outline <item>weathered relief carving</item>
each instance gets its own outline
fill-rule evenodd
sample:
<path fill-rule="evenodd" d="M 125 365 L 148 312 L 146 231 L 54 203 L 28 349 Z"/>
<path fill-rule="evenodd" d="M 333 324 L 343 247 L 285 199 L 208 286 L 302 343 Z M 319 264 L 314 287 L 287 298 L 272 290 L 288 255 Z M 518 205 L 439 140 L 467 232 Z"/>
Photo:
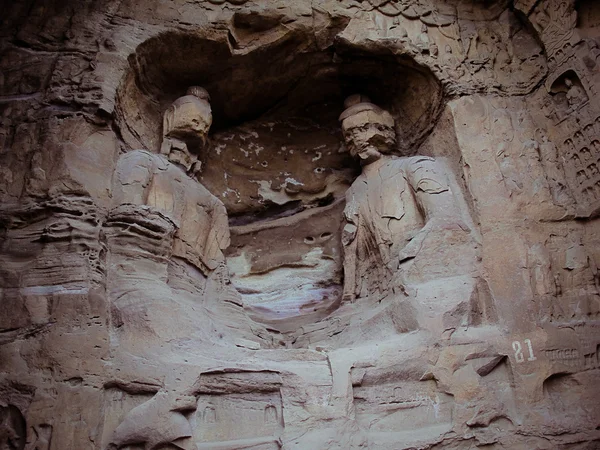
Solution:
<path fill-rule="evenodd" d="M 136 149 L 121 156 L 118 162 L 114 179 L 112 206 L 105 228 L 108 239 L 111 267 L 118 269 L 111 272 L 111 295 L 115 300 L 113 307 L 114 325 L 125 332 L 129 339 L 136 339 L 129 330 L 139 329 L 160 340 L 176 335 L 183 336 L 187 333 L 203 333 L 209 338 L 208 329 L 197 328 L 200 323 L 211 323 L 206 315 L 193 313 L 196 304 L 202 312 L 211 306 L 220 307 L 219 296 L 229 296 L 231 313 L 242 313 L 236 293 L 227 287 L 229 282 L 223 251 L 230 243 L 228 219 L 224 204 L 194 179 L 201 166 L 199 158 L 206 145 L 206 138 L 212 119 L 208 93 L 202 87 L 189 88 L 189 94 L 175 101 L 164 115 L 164 141 L 159 155 Z M 178 310 L 181 317 L 189 317 L 188 324 L 175 333 L 164 319 L 166 312 Z M 146 283 L 142 290 L 136 287 L 140 280 L 154 284 L 151 290 Z M 133 264 L 138 258 L 146 262 L 142 265 Z M 211 300 L 200 302 L 203 295 Z M 189 314 L 196 314 L 194 321 Z"/>
<path fill-rule="evenodd" d="M 420 251 L 427 251 L 426 247 L 445 234 L 456 234 L 458 242 L 463 237 L 466 245 L 469 240 L 469 230 L 463 222 L 441 166 L 433 158 L 416 156 L 396 158 L 391 155 L 395 142 L 394 120 L 390 114 L 370 102 L 368 98 L 357 95 L 348 98 L 345 104 L 346 109 L 340 117 L 345 142 L 350 153 L 361 161 L 362 172 L 346 193 L 345 222 L 342 239 L 344 246 L 344 299 L 348 301 L 378 293 L 383 296 L 389 288 L 402 288 L 402 274 L 411 263 Z M 434 268 L 429 275 L 421 273 L 422 280 L 433 280 L 437 272 Z"/>
<path fill-rule="evenodd" d="M 442 433 L 449 428 L 452 421 L 452 396 L 437 390 L 434 381 L 402 381 L 397 384 L 369 386 L 365 385 L 357 386 L 353 388 L 357 419 L 358 425 L 375 432 L 403 432 L 408 435 L 417 427 L 427 434 Z"/>
<path fill-rule="evenodd" d="M 596 187 L 600 180 L 597 168 L 598 162 L 598 150 L 600 146 L 593 121 L 579 125 L 566 134 L 559 150 L 562 154 L 563 165 L 565 172 L 565 180 L 578 205 L 578 214 L 582 216 L 588 216 L 597 214 L 600 200 Z"/>
<path fill-rule="evenodd" d="M 186 449 L 198 449 L 191 438 L 192 432 L 189 422 L 177 407 L 195 409 L 195 403 L 190 399 L 190 405 L 175 405 L 175 400 L 165 392 L 159 392 L 149 400 L 134 408 L 126 414 L 123 420 L 115 430 L 107 449 L 121 449 L 131 445 L 142 445 L 146 449 L 157 449 L 169 444 L 174 444 L 179 448 Z M 179 403 L 183 403 L 182 399 L 178 399 Z"/>
<path fill-rule="evenodd" d="M 379 40 L 385 47 L 396 47 L 420 60 L 425 60 L 448 85 L 451 90 L 477 86 L 492 89 L 510 84 L 517 90 L 532 83 L 544 74 L 545 66 L 542 50 L 527 26 L 516 16 L 503 9 L 505 2 L 494 2 L 484 7 L 474 2 L 464 2 L 454 1 L 443 4 L 427 1 L 415 3 L 399 1 L 377 1 L 373 2 L 360 2 L 362 12 L 354 16 L 348 28 L 343 34 L 356 41 L 362 38 L 377 42 L 376 36 L 382 36 Z M 461 67 L 456 69 L 457 61 Z"/>
<path fill-rule="evenodd" d="M 595 261 L 591 258 L 576 231 L 567 237 L 555 237 L 546 245 L 537 244 L 529 249 L 529 263 L 532 289 L 539 306 L 539 321 L 562 322 L 596 320 L 600 311 L 600 296 L 598 272 Z"/>
<path fill-rule="evenodd" d="M 563 57 L 565 45 L 572 45 L 572 40 L 577 17 L 572 1 L 556 0 L 539 5 L 534 17 L 533 23 L 541 33 L 549 56 L 554 57 L 559 60 Z"/>
<path fill-rule="evenodd" d="M 111 2 L 14 1 L 6 4 L 0 27 L 0 354 L 0 448 L 31 450 L 300 449 L 493 448 L 593 448 L 600 441 L 597 386 L 600 379 L 600 108 L 599 104 L 600 8 L 594 0 L 348 0 L 252 2 L 242 0 Z"/>
<path fill-rule="evenodd" d="M 25 420 L 18 408 L 13 405 L 8 405 L 6 406 L 0 406 L 0 448 L 9 450 L 21 450 L 25 449 L 26 441 L 26 425 Z"/>
<path fill-rule="evenodd" d="M 197 412 L 190 420 L 195 430 L 194 435 L 197 442 L 208 443 L 213 442 L 238 441 L 238 445 L 243 445 L 245 440 L 253 440 L 276 441 L 283 428 L 280 393 L 276 391 L 270 393 L 236 393 L 216 396 L 205 394 L 199 396 Z"/>
<path fill-rule="evenodd" d="M 571 207 L 574 201 L 567 183 L 563 165 L 563 158 L 555 144 L 550 142 L 546 131 L 542 129 L 537 129 L 538 136 L 536 136 L 539 140 L 536 144 L 536 149 L 539 153 L 539 157 L 549 184 L 550 190 L 555 204 L 565 207 Z"/>
<path fill-rule="evenodd" d="M 51 441 L 52 435 L 52 426 L 48 424 L 43 424 L 31 426 L 29 430 L 28 440 L 25 449 L 28 450 L 50 450 Z"/>
<path fill-rule="evenodd" d="M 131 445 L 140 445 L 148 449 L 158 449 L 170 444 L 183 449 L 222 448 L 232 449 L 239 448 L 280 448 L 279 442 L 283 426 L 282 404 L 279 389 L 281 383 L 277 374 L 270 372 L 233 372 L 204 374 L 189 389 L 187 394 L 177 394 L 163 390 L 122 414 L 122 419 L 109 438 L 108 448 L 127 448 Z"/>

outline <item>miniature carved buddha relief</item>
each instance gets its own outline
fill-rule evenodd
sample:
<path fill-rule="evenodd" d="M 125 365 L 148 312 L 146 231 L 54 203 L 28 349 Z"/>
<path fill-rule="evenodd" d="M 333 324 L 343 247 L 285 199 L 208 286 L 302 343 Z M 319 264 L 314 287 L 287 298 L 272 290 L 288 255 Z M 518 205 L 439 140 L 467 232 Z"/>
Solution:
<path fill-rule="evenodd" d="M 552 85 L 550 92 L 553 97 L 559 121 L 571 113 L 575 111 L 588 101 L 589 98 L 577 74 L 570 70 L 556 79 Z"/>

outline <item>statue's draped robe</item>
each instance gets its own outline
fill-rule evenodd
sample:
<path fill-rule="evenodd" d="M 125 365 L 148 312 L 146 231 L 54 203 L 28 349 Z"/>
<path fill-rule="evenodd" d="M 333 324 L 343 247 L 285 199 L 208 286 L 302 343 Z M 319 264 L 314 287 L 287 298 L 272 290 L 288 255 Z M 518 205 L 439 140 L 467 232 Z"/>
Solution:
<path fill-rule="evenodd" d="M 387 289 L 392 279 L 398 270 L 402 250 L 419 231 L 423 229 L 425 222 L 435 214 L 422 200 L 422 195 L 443 193 L 448 190 L 447 180 L 436 166 L 435 160 L 428 157 L 418 156 L 406 158 L 385 157 L 363 168 L 363 172 L 355 181 L 347 192 L 344 212 L 346 223 L 343 233 L 344 254 L 344 298 L 348 299 L 380 294 Z"/>
<path fill-rule="evenodd" d="M 210 333 L 203 308 L 199 301 L 216 280 L 215 273 L 224 263 L 223 249 L 229 245 L 229 231 L 225 207 L 219 200 L 181 168 L 170 162 L 162 155 L 153 154 L 143 150 L 136 150 L 123 155 L 119 161 L 113 184 L 113 205 L 105 228 L 108 238 L 110 256 L 109 263 L 113 270 L 109 286 L 114 315 L 121 331 L 120 346 L 134 353 L 141 350 L 144 342 L 149 346 L 149 340 L 154 337 L 156 345 L 201 330 Z M 144 329 L 144 339 L 139 339 L 139 332 L 129 331 L 130 327 Z M 169 317 L 178 317 L 178 327 L 172 327 Z M 131 349 L 125 345 L 126 339 L 131 339 Z"/>

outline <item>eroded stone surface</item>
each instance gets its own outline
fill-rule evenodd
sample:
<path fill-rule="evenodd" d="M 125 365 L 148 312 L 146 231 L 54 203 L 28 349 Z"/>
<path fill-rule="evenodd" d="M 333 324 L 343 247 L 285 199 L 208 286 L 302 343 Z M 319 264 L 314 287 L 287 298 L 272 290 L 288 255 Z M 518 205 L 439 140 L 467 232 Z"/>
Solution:
<path fill-rule="evenodd" d="M 22 0 L 5 5 L 0 36 L 0 448 L 36 450 L 81 449 L 296 449 L 485 448 L 590 449 L 599 446 L 600 310 L 600 74 L 600 8 L 594 0 L 411 1 L 407 0 L 248 1 L 244 0 L 59 2 Z"/>

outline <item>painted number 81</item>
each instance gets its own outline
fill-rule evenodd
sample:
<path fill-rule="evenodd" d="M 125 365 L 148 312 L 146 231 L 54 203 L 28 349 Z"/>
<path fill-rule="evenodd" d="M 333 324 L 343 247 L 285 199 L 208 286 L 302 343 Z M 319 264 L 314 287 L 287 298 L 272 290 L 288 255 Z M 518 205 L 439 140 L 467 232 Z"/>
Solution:
<path fill-rule="evenodd" d="M 525 361 L 524 357 L 521 343 L 519 341 L 515 341 L 512 343 L 512 347 L 515 353 L 515 359 L 517 363 L 521 363 Z M 523 342 L 527 345 L 529 356 L 526 361 L 535 361 L 537 358 L 534 356 L 531 341 L 530 339 L 525 339 Z"/>

